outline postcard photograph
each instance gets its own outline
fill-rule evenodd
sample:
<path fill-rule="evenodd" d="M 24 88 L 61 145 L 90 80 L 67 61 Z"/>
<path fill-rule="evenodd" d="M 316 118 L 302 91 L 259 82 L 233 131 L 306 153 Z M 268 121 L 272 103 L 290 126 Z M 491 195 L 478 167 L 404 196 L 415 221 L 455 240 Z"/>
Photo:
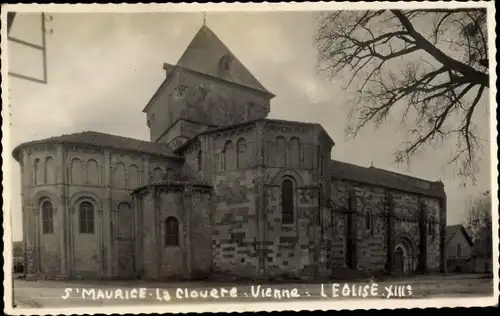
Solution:
<path fill-rule="evenodd" d="M 498 304 L 498 216 L 495 28 L 494 3 L 480 2 L 362 2 L 282 4 L 50 5 L 2 5 L 2 144 L 5 312 L 9 314 L 64 314 L 372 309 L 489 306 Z"/>

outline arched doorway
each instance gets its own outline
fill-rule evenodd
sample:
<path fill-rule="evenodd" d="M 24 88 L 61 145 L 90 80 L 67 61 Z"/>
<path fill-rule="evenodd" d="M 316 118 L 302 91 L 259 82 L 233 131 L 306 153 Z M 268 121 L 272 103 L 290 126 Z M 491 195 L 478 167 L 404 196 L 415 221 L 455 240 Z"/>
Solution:
<path fill-rule="evenodd" d="M 416 265 L 416 261 L 414 247 L 412 243 L 406 238 L 402 238 L 399 243 L 395 246 L 394 251 L 394 272 L 397 274 L 410 274 L 414 272 Z"/>

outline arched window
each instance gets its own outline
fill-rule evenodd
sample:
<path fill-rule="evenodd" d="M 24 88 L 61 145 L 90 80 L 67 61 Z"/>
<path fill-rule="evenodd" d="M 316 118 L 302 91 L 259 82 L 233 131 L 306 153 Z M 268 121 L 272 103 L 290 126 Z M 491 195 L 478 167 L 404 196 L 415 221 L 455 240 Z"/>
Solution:
<path fill-rule="evenodd" d="M 43 180 L 38 178 L 39 177 L 40 161 L 41 160 L 37 159 L 34 161 L 33 170 L 33 184 L 35 185 L 39 184 L 39 181 Z"/>
<path fill-rule="evenodd" d="M 94 232 L 94 208 L 92 203 L 85 201 L 80 203 L 79 208 L 79 224 L 80 234 L 93 234 Z"/>
<path fill-rule="evenodd" d="M 232 59 L 230 55 L 225 55 L 220 59 L 219 63 L 221 72 L 226 72 L 230 70 L 230 66 L 231 60 Z"/>
<path fill-rule="evenodd" d="M 178 220 L 174 217 L 168 217 L 165 221 L 165 246 L 179 246 L 179 225 Z"/>
<path fill-rule="evenodd" d="M 247 147 L 245 139 L 241 138 L 237 141 L 237 146 L 236 144 L 237 150 L 237 168 L 245 168 L 247 167 L 246 158 L 245 152 Z"/>
<path fill-rule="evenodd" d="M 223 156 L 222 169 L 225 170 L 230 170 L 233 168 L 231 168 L 233 164 L 232 157 L 233 159 L 233 151 L 234 147 L 231 141 L 227 141 L 224 146 L 223 152 Z"/>
<path fill-rule="evenodd" d="M 197 155 L 197 167 L 198 171 L 201 171 L 202 169 L 202 151 L 200 150 L 198 150 Z"/>
<path fill-rule="evenodd" d="M 176 174 L 174 170 L 175 169 L 169 168 L 168 168 L 166 173 L 167 177 L 167 179 L 168 179 L 172 180 L 176 178 Z"/>
<path fill-rule="evenodd" d="M 293 224 L 294 220 L 294 186 L 291 180 L 287 179 L 282 181 L 281 192 L 281 196 L 282 218 L 282 224 Z"/>
<path fill-rule="evenodd" d="M 54 232 L 53 221 L 53 207 L 51 202 L 47 201 L 44 201 L 42 205 L 42 218 L 43 234 L 51 234 Z"/>
<path fill-rule="evenodd" d="M 86 179 L 88 184 L 94 185 L 98 185 L 99 183 L 99 172 L 98 165 L 96 161 L 92 159 L 91 159 L 87 161 L 86 174 Z"/>
<path fill-rule="evenodd" d="M 137 188 L 140 184 L 140 179 L 139 168 L 135 165 L 130 165 L 128 169 L 128 187 L 129 189 L 133 189 Z"/>
<path fill-rule="evenodd" d="M 292 137 L 290 141 L 290 149 L 289 153 L 290 159 L 289 157 L 290 162 L 290 166 L 293 168 L 300 168 L 301 166 L 301 151 L 300 140 L 296 137 Z"/>
<path fill-rule="evenodd" d="M 365 229 L 369 231 L 371 231 L 372 227 L 372 216 L 370 211 L 366 211 L 365 216 Z"/>
<path fill-rule="evenodd" d="M 162 178 L 163 171 L 162 170 L 160 167 L 156 167 L 153 171 L 153 182 L 158 181 L 160 181 Z"/>
<path fill-rule="evenodd" d="M 132 210 L 130 204 L 125 202 L 121 202 L 118 206 L 118 224 L 116 230 L 119 237 L 125 238 L 129 238 L 133 233 L 133 215 Z"/>
<path fill-rule="evenodd" d="M 126 182 L 125 167 L 123 163 L 117 163 L 115 167 L 113 175 L 113 185 L 118 188 L 126 188 Z"/>
<path fill-rule="evenodd" d="M 45 184 L 53 184 L 56 182 L 55 179 L 55 173 L 54 162 L 52 158 L 53 157 L 47 157 L 44 164 L 44 180 L 43 180 Z"/>
<path fill-rule="evenodd" d="M 276 144 L 277 148 L 276 158 L 277 166 L 280 167 L 285 167 L 287 166 L 286 147 L 286 141 L 284 137 L 279 136 L 276 140 Z"/>
<path fill-rule="evenodd" d="M 73 158 L 71 162 L 71 183 L 74 184 L 82 184 L 84 179 L 83 172 L 83 164 L 81 160 L 77 158 Z"/>

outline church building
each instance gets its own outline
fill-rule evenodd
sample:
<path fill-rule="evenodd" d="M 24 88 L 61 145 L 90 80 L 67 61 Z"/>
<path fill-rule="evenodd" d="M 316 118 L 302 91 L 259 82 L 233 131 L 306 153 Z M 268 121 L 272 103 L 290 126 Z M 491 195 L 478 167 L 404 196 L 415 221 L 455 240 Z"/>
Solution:
<path fill-rule="evenodd" d="M 341 276 L 347 269 L 370 274 L 402 274 L 446 272 L 445 244 L 446 198 L 443 183 L 427 181 L 372 167 L 363 167 L 335 160 L 334 141 L 320 124 L 271 119 L 267 118 L 274 95 L 261 85 L 258 81 L 207 26 L 203 25 L 176 64 L 164 64 L 165 78 L 143 110 L 150 133 L 150 141 L 134 139 L 91 131 L 71 134 L 23 143 L 12 151 L 21 168 L 23 236 L 27 279 L 130 279 L 163 280 L 204 279 L 284 279 L 325 280 Z"/>

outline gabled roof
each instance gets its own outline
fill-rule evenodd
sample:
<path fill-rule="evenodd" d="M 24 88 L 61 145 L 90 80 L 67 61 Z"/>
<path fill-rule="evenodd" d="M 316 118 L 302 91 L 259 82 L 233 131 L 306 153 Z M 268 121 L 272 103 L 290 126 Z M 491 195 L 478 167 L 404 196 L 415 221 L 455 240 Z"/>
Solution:
<path fill-rule="evenodd" d="M 331 177 L 334 179 L 351 181 L 389 188 L 393 189 L 441 198 L 445 198 L 444 186 L 442 182 L 433 182 L 408 176 L 394 172 L 372 167 L 365 167 L 343 162 L 332 160 L 331 163 Z"/>
<path fill-rule="evenodd" d="M 471 247 L 474 245 L 472 239 L 467 231 L 463 225 L 459 224 L 457 225 L 447 226 L 446 229 L 446 243 L 447 245 L 450 241 L 457 233 L 462 232 L 465 238 Z"/>
<path fill-rule="evenodd" d="M 120 150 L 128 150 L 163 156 L 165 157 L 182 158 L 171 151 L 166 144 L 157 143 L 119 136 L 92 131 L 86 131 L 84 132 L 76 133 L 54 137 L 33 141 L 21 144 L 13 150 L 13 155 L 16 160 L 18 159 L 20 149 L 27 146 L 41 144 L 80 144 L 94 146 L 96 147 L 109 148 Z"/>
<path fill-rule="evenodd" d="M 250 72 L 232 53 L 227 47 L 215 34 L 209 27 L 203 25 L 194 37 L 181 57 L 177 64 L 179 66 L 245 86 L 270 94 L 254 76 Z M 225 72 L 220 72 L 220 60 L 227 55 L 231 60 L 230 64 L 231 66 L 229 71 Z"/>

